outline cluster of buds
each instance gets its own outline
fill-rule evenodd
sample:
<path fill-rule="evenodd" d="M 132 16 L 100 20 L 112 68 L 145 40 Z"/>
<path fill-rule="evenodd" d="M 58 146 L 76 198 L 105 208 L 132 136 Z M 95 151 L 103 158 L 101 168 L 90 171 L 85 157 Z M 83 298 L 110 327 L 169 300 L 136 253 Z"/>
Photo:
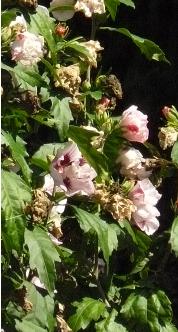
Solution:
<path fill-rule="evenodd" d="M 96 106 L 96 113 L 101 114 L 105 113 L 108 109 L 110 105 L 111 101 L 110 99 L 105 96 L 103 96 L 98 102 Z"/>

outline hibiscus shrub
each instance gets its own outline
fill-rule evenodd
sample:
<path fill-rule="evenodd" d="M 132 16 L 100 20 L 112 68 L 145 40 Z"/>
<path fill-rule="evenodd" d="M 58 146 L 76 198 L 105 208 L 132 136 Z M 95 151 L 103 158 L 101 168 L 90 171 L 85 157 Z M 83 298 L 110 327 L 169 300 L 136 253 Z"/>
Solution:
<path fill-rule="evenodd" d="M 151 124 L 147 115 L 130 101 L 127 110 L 121 110 L 122 88 L 119 79 L 112 73 L 102 72 L 102 59 L 103 47 L 95 37 L 96 29 L 98 38 L 100 29 L 105 30 L 107 35 L 121 33 L 132 40 L 148 60 L 168 61 L 163 51 L 153 42 L 135 35 L 125 28 L 109 27 L 109 16 L 114 22 L 119 4 L 135 8 L 134 1 L 90 0 L 52 0 L 48 8 L 35 1 L 2 1 L 2 201 L 2 331 L 37 332 L 77 331 L 120 332 L 176 332 L 176 298 L 168 284 L 175 283 L 171 272 L 176 266 L 176 257 L 178 253 L 178 225 L 176 196 L 174 191 L 168 202 L 165 187 L 166 179 L 175 179 L 178 166 L 178 112 L 174 106 L 163 108 L 162 115 L 165 126 L 160 129 L 158 135 L 160 146 L 149 144 L 149 129 Z M 91 36 L 84 38 L 71 28 L 76 11 L 82 21 L 86 16 L 91 27 Z M 162 221 L 162 201 L 166 202 L 171 213 L 165 226 Z"/>

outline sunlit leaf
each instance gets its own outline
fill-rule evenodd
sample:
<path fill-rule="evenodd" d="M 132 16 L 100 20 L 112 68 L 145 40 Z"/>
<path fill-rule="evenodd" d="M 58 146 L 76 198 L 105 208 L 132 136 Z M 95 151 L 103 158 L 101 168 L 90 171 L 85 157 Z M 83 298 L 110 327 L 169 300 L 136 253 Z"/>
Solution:
<path fill-rule="evenodd" d="M 171 229 L 171 233 L 170 240 L 171 248 L 175 253 L 178 258 L 178 217 L 176 217 L 173 222 Z"/>
<path fill-rule="evenodd" d="M 29 202 L 31 199 L 31 195 L 30 188 L 26 184 L 21 178 L 21 177 L 16 174 L 12 172 L 2 171 L 2 208 L 4 212 L 5 218 L 5 225 L 4 225 L 8 241 L 9 249 L 14 249 L 20 252 L 23 242 L 24 233 L 25 225 L 25 214 L 24 212 L 25 202 Z"/>
<path fill-rule="evenodd" d="M 158 45 L 152 41 L 148 39 L 140 37 L 136 35 L 131 33 L 128 29 L 124 28 L 116 28 L 106 27 L 102 27 L 101 29 L 118 32 L 130 38 L 136 46 L 140 49 L 141 53 L 145 55 L 148 60 L 162 61 L 170 64 L 169 60 L 166 57 L 164 53 Z"/>
<path fill-rule="evenodd" d="M 104 311 L 105 309 L 105 304 L 100 301 L 90 298 L 86 297 L 84 298 L 83 298 L 82 302 L 74 302 L 73 305 L 78 308 L 77 309 L 76 313 L 70 317 L 68 323 L 70 327 L 71 327 L 73 332 L 76 332 L 80 330 L 80 329 L 84 329 L 89 325 L 92 320 L 97 321 Z"/>
<path fill-rule="evenodd" d="M 47 171 L 49 170 L 49 164 L 48 157 L 52 156 L 52 157 L 56 155 L 57 151 L 60 147 L 62 149 L 64 148 L 66 144 L 64 143 L 48 143 L 50 144 L 45 144 L 40 147 L 38 151 L 37 150 L 33 156 L 32 155 L 31 163 Z"/>
<path fill-rule="evenodd" d="M 15 141 L 10 133 L 7 133 L 3 131 L 3 136 L 5 140 L 6 145 L 8 145 L 10 149 L 12 156 L 12 157 L 16 163 L 17 162 L 21 169 L 25 179 L 26 179 L 27 182 L 30 182 L 31 174 L 32 171 L 30 169 L 25 159 L 25 157 L 28 157 L 28 154 L 25 148 L 25 144 L 27 144 L 19 138 L 21 137 L 17 137 Z"/>
<path fill-rule="evenodd" d="M 56 277 L 55 265 L 55 261 L 60 261 L 59 256 L 55 247 L 51 240 L 45 231 L 38 227 L 35 227 L 33 231 L 25 230 L 25 242 L 28 247 L 30 255 L 30 261 L 29 261 L 31 269 L 37 269 L 40 280 L 51 294 L 54 290 Z"/>
<path fill-rule="evenodd" d="M 40 35 L 43 36 L 51 52 L 51 56 L 54 63 L 55 65 L 56 61 L 56 58 L 57 52 L 55 37 L 54 39 L 53 33 L 55 29 L 55 20 L 50 17 L 47 10 L 41 6 L 40 6 L 36 8 L 36 13 L 30 15 L 30 32 L 32 32 Z"/>
<path fill-rule="evenodd" d="M 93 232 L 97 235 L 98 239 L 99 246 L 103 252 L 104 257 L 107 263 L 108 265 L 109 263 L 109 258 L 111 255 L 114 249 L 116 250 L 118 245 L 118 241 L 116 232 L 114 228 L 113 229 L 112 224 L 108 224 L 97 216 L 79 208 L 75 207 L 73 207 L 75 211 L 75 214 L 80 225 L 80 226 L 84 232 Z"/>
<path fill-rule="evenodd" d="M 16 322 L 15 326 L 17 331 L 20 332 L 33 332 L 31 331 L 38 332 L 47 332 L 47 330 L 43 328 L 40 327 L 34 323 L 30 321 L 23 319 L 22 321 L 18 321 L 17 319 L 15 320 Z"/>
<path fill-rule="evenodd" d="M 173 162 L 178 165 L 178 140 L 174 145 L 172 149 L 171 156 Z"/>
<path fill-rule="evenodd" d="M 52 102 L 51 113 L 51 115 L 53 115 L 55 122 L 55 126 L 57 129 L 61 140 L 64 141 L 65 137 L 66 139 L 67 132 L 69 128 L 69 124 L 73 119 L 73 117 L 69 106 L 69 102 L 70 98 L 65 98 L 61 100 L 60 100 L 56 97 L 52 98 L 51 97 Z"/>
<path fill-rule="evenodd" d="M 115 321 L 115 319 L 118 313 L 117 312 L 114 308 L 110 314 L 105 314 L 106 318 L 99 322 L 95 324 L 96 332 L 128 332 L 128 331 L 123 325 L 119 324 Z"/>
<path fill-rule="evenodd" d="M 160 332 L 161 328 L 164 327 L 165 323 L 170 323 L 172 316 L 171 304 L 168 298 L 164 292 L 160 290 L 156 292 L 151 294 L 147 294 L 143 291 L 138 292 L 130 294 L 123 306 L 122 305 L 121 314 L 129 321 L 134 320 L 136 323 L 136 325 L 143 329 L 144 327 L 149 328 L 151 332 Z"/>
<path fill-rule="evenodd" d="M 47 328 L 51 331 L 55 330 L 54 329 L 55 322 L 54 313 L 54 299 L 48 295 L 44 296 L 43 296 L 38 292 L 36 288 L 32 283 L 26 281 L 22 283 L 25 287 L 27 291 L 26 296 L 27 300 L 32 304 L 32 308 L 30 312 L 25 316 L 25 320 L 33 322 L 33 323 L 42 328 Z"/>

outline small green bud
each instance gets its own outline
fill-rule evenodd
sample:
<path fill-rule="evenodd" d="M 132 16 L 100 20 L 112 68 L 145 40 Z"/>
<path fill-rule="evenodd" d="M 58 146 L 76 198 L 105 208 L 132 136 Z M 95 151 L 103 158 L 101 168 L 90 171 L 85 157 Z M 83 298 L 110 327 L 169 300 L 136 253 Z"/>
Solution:
<path fill-rule="evenodd" d="M 91 89 L 91 85 L 89 81 L 87 80 L 85 80 L 82 84 L 82 88 L 83 92 L 86 92 L 90 90 Z"/>

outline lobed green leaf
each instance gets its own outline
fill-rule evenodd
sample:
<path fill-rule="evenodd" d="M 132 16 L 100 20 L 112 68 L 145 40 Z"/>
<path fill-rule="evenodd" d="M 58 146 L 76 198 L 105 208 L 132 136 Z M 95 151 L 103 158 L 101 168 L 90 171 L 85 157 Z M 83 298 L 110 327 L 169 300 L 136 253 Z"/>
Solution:
<path fill-rule="evenodd" d="M 28 157 L 28 154 L 25 148 L 25 144 L 26 144 L 21 138 L 17 136 L 15 141 L 10 133 L 7 133 L 3 131 L 3 135 L 5 142 L 6 145 L 9 146 L 12 156 L 13 160 L 17 162 L 21 169 L 25 179 L 28 182 L 30 182 L 31 178 L 31 174 L 32 172 L 27 163 L 25 159 L 25 157 Z"/>
<path fill-rule="evenodd" d="M 113 251 L 117 249 L 118 243 L 117 234 L 115 228 L 112 224 L 108 224 L 97 216 L 79 208 L 73 206 L 75 213 L 75 214 L 80 225 L 80 226 L 84 232 L 93 232 L 97 235 L 98 239 L 99 246 L 103 252 L 103 255 L 107 263 L 108 266 L 109 263 L 109 258 L 111 255 Z"/>
<path fill-rule="evenodd" d="M 2 207 L 5 217 L 5 223 L 4 228 L 6 233 L 8 244 L 9 250 L 15 249 L 18 252 L 20 252 L 22 247 L 24 235 L 25 225 L 25 214 L 24 212 L 25 202 L 29 202 L 31 199 L 31 193 L 30 189 L 25 182 L 21 179 L 21 177 L 16 174 L 12 172 L 2 171 L 2 192 L 1 190 L 2 198 Z"/>
<path fill-rule="evenodd" d="M 33 231 L 26 229 L 25 232 L 25 243 L 28 247 L 30 255 L 30 261 L 29 261 L 31 269 L 37 269 L 39 277 L 41 281 L 45 286 L 49 293 L 51 293 L 54 291 L 56 276 L 55 265 L 55 261 L 60 261 L 58 253 L 54 245 L 49 237 L 46 232 L 39 227 L 35 227 Z"/>
<path fill-rule="evenodd" d="M 92 320 L 97 321 L 104 311 L 105 309 L 105 304 L 100 301 L 90 298 L 86 297 L 84 298 L 83 298 L 82 302 L 74 302 L 73 305 L 78 308 L 77 309 L 76 313 L 70 317 L 68 323 L 70 327 L 71 327 L 73 332 L 76 332 L 80 330 L 80 329 L 84 329 L 89 325 Z"/>
<path fill-rule="evenodd" d="M 106 27 L 102 27 L 101 29 L 118 32 L 130 38 L 136 46 L 140 49 L 141 53 L 145 55 L 145 57 L 149 60 L 162 61 L 167 63 L 170 64 L 169 60 L 166 57 L 164 53 L 158 45 L 152 41 L 148 39 L 143 38 L 131 33 L 128 29 L 124 28 L 116 28 Z"/>

